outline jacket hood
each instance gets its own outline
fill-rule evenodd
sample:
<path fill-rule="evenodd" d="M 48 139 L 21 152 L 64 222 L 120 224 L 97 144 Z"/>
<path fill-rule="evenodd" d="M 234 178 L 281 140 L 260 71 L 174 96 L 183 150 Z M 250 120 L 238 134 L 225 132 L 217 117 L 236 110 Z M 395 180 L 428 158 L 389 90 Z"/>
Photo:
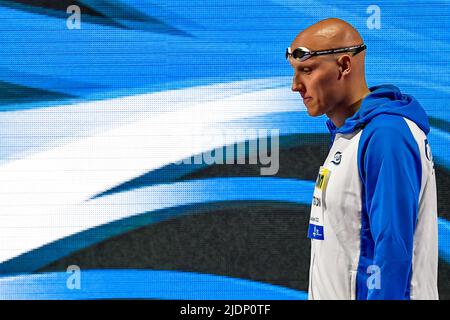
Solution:
<path fill-rule="evenodd" d="M 337 133 L 348 134 L 367 124 L 375 117 L 381 114 L 385 114 L 398 115 L 407 118 L 415 123 L 425 134 L 429 134 L 430 128 L 428 118 L 423 108 L 415 98 L 406 94 L 402 94 L 397 86 L 389 85 L 372 86 L 368 89 L 372 92 L 364 98 L 358 111 L 351 117 L 347 119 L 342 127 L 337 128 L 329 118 L 327 121 L 327 126 L 333 136 Z"/>

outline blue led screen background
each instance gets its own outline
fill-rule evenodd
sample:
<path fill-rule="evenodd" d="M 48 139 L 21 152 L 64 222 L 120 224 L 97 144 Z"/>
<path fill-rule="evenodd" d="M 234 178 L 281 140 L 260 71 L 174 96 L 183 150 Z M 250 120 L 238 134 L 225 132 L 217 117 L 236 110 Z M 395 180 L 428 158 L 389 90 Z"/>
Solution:
<path fill-rule="evenodd" d="M 0 0 L 0 18 L 0 298 L 74 298 L 251 299 L 306 299 L 310 246 L 306 233 L 314 178 L 328 151 L 329 137 L 324 117 L 309 118 L 298 94 L 290 92 L 292 70 L 284 58 L 285 49 L 300 30 L 321 19 L 335 16 L 354 24 L 367 44 L 366 73 L 369 86 L 389 83 L 416 97 L 426 110 L 432 127 L 429 137 L 437 176 L 439 228 L 439 289 L 441 299 L 450 299 L 450 215 L 449 190 L 450 178 L 449 127 L 450 69 L 450 1 L 319 1 L 265 0 L 193 1 L 82 0 L 78 1 Z M 279 145 L 278 163 L 261 161 L 260 154 L 250 152 L 252 142 L 260 152 L 266 135 L 268 146 Z M 206 153 L 218 155 L 222 149 L 224 159 L 229 155 L 235 164 L 194 161 Z M 81 288 L 69 288 L 68 279 L 78 267 L 82 275 Z M 237 149 L 235 155 L 224 147 L 231 145 Z"/>

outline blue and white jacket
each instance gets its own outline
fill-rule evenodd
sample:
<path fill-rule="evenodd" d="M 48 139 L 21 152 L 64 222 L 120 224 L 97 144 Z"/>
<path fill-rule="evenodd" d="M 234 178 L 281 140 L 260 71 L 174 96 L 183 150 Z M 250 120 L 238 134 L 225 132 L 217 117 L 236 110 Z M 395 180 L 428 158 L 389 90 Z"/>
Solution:
<path fill-rule="evenodd" d="M 419 103 L 411 96 L 401 93 L 397 87 L 390 85 L 371 87 L 371 93 L 363 99 L 360 109 L 338 129 L 329 119 L 327 125 L 331 133 L 331 148 L 317 178 L 313 197 L 308 235 L 311 239 L 311 253 L 309 291 L 309 299 L 438 299 L 437 281 L 438 251 L 437 204 L 435 174 L 430 146 L 426 137 L 430 129 L 426 113 Z"/>

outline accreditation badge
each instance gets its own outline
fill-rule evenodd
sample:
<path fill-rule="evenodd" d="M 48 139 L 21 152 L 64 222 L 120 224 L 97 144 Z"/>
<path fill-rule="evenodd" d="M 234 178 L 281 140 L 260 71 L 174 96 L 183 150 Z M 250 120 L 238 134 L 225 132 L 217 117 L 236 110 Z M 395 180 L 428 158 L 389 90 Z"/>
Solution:
<path fill-rule="evenodd" d="M 315 184 L 313 197 L 312 201 L 311 208 L 310 220 L 308 230 L 308 238 L 319 240 L 324 240 L 324 229 L 323 202 L 323 198 L 327 185 L 331 172 L 330 170 L 322 166 L 321 165 Z"/>

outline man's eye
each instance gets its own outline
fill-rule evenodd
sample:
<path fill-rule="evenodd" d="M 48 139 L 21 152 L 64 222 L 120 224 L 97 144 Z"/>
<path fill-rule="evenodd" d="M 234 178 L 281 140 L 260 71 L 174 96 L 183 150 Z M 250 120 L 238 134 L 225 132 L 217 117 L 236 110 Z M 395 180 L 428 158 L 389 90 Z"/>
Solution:
<path fill-rule="evenodd" d="M 301 72 L 306 73 L 310 73 L 311 72 L 311 68 L 303 68 L 302 67 Z"/>

